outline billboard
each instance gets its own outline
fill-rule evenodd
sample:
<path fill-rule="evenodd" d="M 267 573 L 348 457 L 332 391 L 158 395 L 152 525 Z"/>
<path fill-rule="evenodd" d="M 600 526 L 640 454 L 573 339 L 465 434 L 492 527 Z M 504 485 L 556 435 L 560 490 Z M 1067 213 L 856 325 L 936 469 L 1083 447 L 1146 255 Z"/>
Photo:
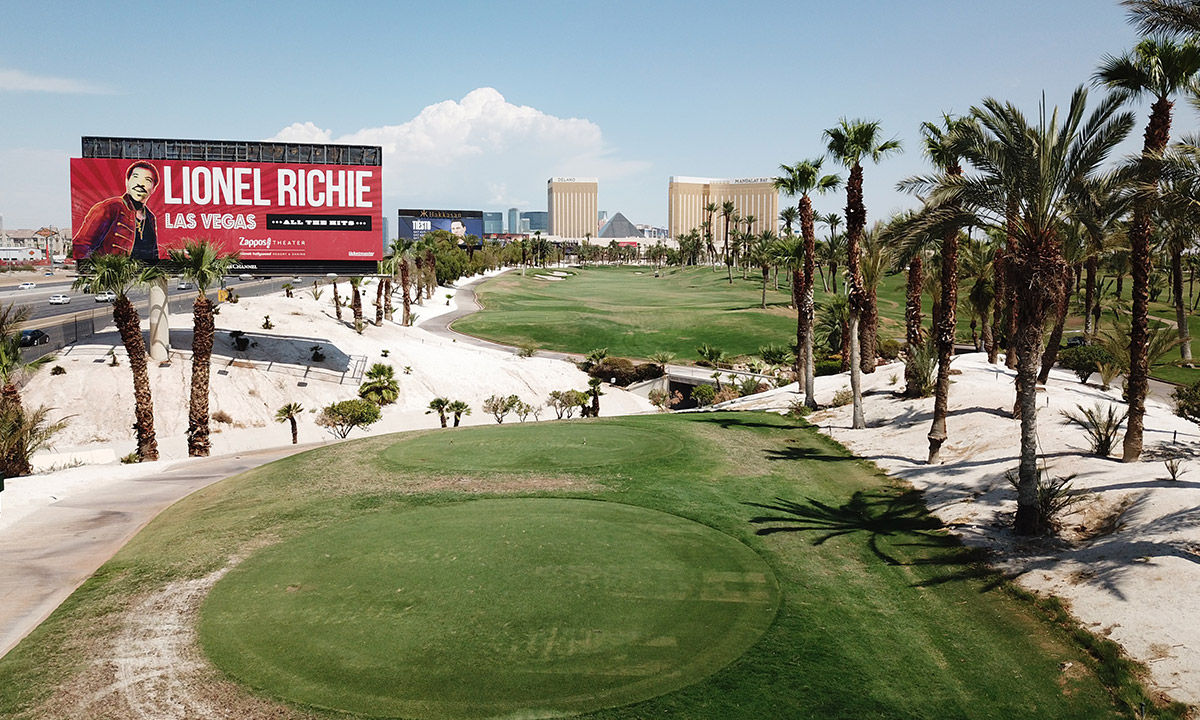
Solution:
<path fill-rule="evenodd" d="M 445 230 L 459 237 L 470 235 L 480 238 L 484 236 L 482 211 L 458 210 L 402 209 L 398 210 L 398 238 L 418 241 L 424 234 L 436 230 Z"/>
<path fill-rule="evenodd" d="M 239 252 L 238 272 L 248 270 L 266 274 L 319 273 L 363 274 L 375 272 L 375 263 L 382 258 L 382 166 L 372 165 L 95 157 L 70 159 L 74 260 L 84 260 L 96 253 L 126 253 L 151 264 L 167 259 L 169 250 L 183 247 L 186 239 L 210 239 L 224 252 Z"/>

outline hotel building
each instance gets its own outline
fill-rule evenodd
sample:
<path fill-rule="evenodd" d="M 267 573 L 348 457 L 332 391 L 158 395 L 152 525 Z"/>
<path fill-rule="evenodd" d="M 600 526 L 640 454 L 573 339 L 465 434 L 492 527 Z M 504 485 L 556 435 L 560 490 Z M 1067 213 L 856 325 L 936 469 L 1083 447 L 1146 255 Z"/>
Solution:
<path fill-rule="evenodd" d="M 774 186 L 774 178 L 743 178 L 723 179 L 676 176 L 669 179 L 668 200 L 668 233 L 671 238 L 678 238 L 694 229 L 702 232 L 702 223 L 710 217 L 704 208 L 711 202 L 719 208 L 712 216 L 714 245 L 721 249 L 725 236 L 725 220 L 719 211 L 724 202 L 732 201 L 739 217 L 754 216 L 755 220 L 750 232 L 760 233 L 765 230 L 778 231 L 779 192 Z"/>
<path fill-rule="evenodd" d="M 598 180 L 594 178 L 580 178 L 557 177 L 547 180 L 547 210 L 549 217 L 549 235 L 567 238 L 583 238 L 589 235 L 593 237 L 597 236 L 598 200 Z"/>

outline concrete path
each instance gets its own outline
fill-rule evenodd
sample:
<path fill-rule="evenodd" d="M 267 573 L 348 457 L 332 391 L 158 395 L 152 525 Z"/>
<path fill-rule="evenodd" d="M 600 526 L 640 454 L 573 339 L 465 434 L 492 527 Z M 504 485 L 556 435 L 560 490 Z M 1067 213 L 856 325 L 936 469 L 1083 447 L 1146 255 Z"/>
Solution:
<path fill-rule="evenodd" d="M 226 456 L 182 462 L 161 472 L 136 478 L 97 483 L 91 488 L 37 510 L 0 531 L 0 656 L 6 654 L 53 612 L 64 600 L 161 511 L 195 491 L 227 477 L 322 444 L 287 446 Z"/>

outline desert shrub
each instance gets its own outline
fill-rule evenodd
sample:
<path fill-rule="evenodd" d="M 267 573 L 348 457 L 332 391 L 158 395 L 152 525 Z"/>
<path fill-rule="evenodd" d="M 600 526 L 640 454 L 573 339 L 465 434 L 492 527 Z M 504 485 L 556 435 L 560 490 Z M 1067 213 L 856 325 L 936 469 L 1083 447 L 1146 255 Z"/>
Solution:
<path fill-rule="evenodd" d="M 785 345 L 770 344 L 759 348 L 758 352 L 763 361 L 770 365 L 789 365 L 793 362 L 794 356 L 792 350 Z"/>
<path fill-rule="evenodd" d="M 1181 468 L 1184 460 L 1182 456 L 1178 455 L 1174 455 L 1164 459 L 1164 464 L 1172 481 L 1177 481 L 1179 476 L 1182 472 Z"/>
<path fill-rule="evenodd" d="M 853 402 L 853 394 L 850 388 L 844 388 L 834 393 L 830 403 L 830 407 L 838 407 L 847 405 Z"/>
<path fill-rule="evenodd" d="M 661 411 L 665 412 L 682 403 L 683 399 L 682 393 L 678 390 L 673 392 L 665 389 L 657 389 L 651 391 L 648 397 L 651 403 Z"/>
<path fill-rule="evenodd" d="M 876 352 L 879 357 L 889 361 L 897 359 L 900 355 L 901 347 L 900 343 L 893 338 L 879 338 L 877 342 Z"/>
<path fill-rule="evenodd" d="M 344 439 L 356 427 L 366 428 L 380 419 L 382 414 L 378 405 L 363 399 L 352 399 L 331 404 L 322 409 L 316 421 L 317 425 L 325 428 L 337 437 Z"/>
<path fill-rule="evenodd" d="M 840 359 L 832 358 L 817 360 L 814 364 L 814 376 L 826 376 L 838 374 L 841 370 L 841 363 Z"/>
<path fill-rule="evenodd" d="M 611 381 L 618 386 L 624 387 L 633 383 L 660 377 L 664 374 L 662 366 L 655 363 L 645 363 L 636 365 L 628 359 L 613 357 L 606 357 L 593 365 L 588 371 L 589 375 L 607 382 Z"/>
<path fill-rule="evenodd" d="M 1108 350 L 1103 347 L 1094 345 L 1086 345 L 1060 350 L 1057 359 L 1058 364 L 1074 372 L 1082 383 L 1086 383 L 1088 378 L 1094 373 L 1099 371 L 1101 364 L 1117 364 L 1117 358 Z"/>
<path fill-rule="evenodd" d="M 701 358 L 696 364 L 705 367 L 719 367 L 728 360 L 725 352 L 719 348 L 706 344 L 704 344 L 696 348 L 696 352 Z"/>
<path fill-rule="evenodd" d="M 769 386 L 754 377 L 747 377 L 739 380 L 734 384 L 739 397 L 751 395 L 769 390 Z"/>
<path fill-rule="evenodd" d="M 1194 422 L 1200 423 L 1200 381 L 1189 386 L 1177 387 L 1171 395 L 1175 403 L 1175 413 L 1179 416 Z"/>
<path fill-rule="evenodd" d="M 588 352 L 584 360 L 579 365 L 580 369 L 588 373 L 594 366 L 608 357 L 608 350 L 606 346 L 605 348 L 597 348 Z"/>
<path fill-rule="evenodd" d="M 692 399 L 698 406 L 702 407 L 710 405 L 714 402 L 717 394 L 716 390 L 713 386 L 707 385 L 698 385 L 693 388 L 691 395 Z"/>
<path fill-rule="evenodd" d="M 519 418 L 520 422 L 524 423 L 529 415 L 535 411 L 535 408 L 531 405 L 519 399 L 518 402 L 514 405 L 513 410 Z"/>
<path fill-rule="evenodd" d="M 35 453 L 49 444 L 52 437 L 68 425 L 66 418 L 51 423 L 48 417 L 51 409 L 45 406 L 29 409 L 13 403 L 5 403 L 0 410 L 0 490 L 3 486 L 2 479 L 6 477 L 15 477 L 27 475 L 33 472 L 28 459 Z"/>
<path fill-rule="evenodd" d="M 531 342 L 520 343 L 518 347 L 517 356 L 524 358 L 533 357 L 536 353 L 537 349 L 537 345 Z"/>
<path fill-rule="evenodd" d="M 1098 371 L 1100 375 L 1102 389 L 1106 391 L 1109 390 L 1113 382 L 1121 372 L 1120 366 L 1116 363 L 1109 363 L 1105 362 L 1098 365 Z"/>
<path fill-rule="evenodd" d="M 1090 408 L 1086 408 L 1082 405 L 1077 405 L 1076 412 L 1065 410 L 1061 412 L 1068 422 L 1076 424 L 1084 429 L 1091 441 L 1091 453 L 1106 458 L 1111 451 L 1121 427 L 1127 417 L 1127 411 L 1121 411 L 1119 417 L 1117 406 L 1110 403 L 1105 409 L 1100 402 Z"/>
<path fill-rule="evenodd" d="M 123 464 L 136 464 L 141 462 L 141 459 L 138 453 L 134 451 L 120 458 L 119 462 Z"/>
<path fill-rule="evenodd" d="M 66 370 L 63 366 L 59 365 L 55 365 L 51 368 L 50 373 L 52 375 L 66 375 Z"/>
<path fill-rule="evenodd" d="M 1075 490 L 1071 484 L 1076 475 L 1052 477 L 1040 470 L 1037 483 L 1037 504 L 1038 526 L 1049 532 L 1054 532 L 1060 529 L 1062 516 L 1068 513 L 1088 497 L 1087 493 Z M 1005 477 L 1013 488 L 1017 490 L 1019 483 L 1017 471 L 1009 471 Z"/>
<path fill-rule="evenodd" d="M 223 410 L 217 410 L 211 414 L 211 420 L 216 423 L 231 424 L 233 423 L 233 419 L 229 413 Z"/>
<path fill-rule="evenodd" d="M 910 351 L 906 360 L 906 376 L 912 386 L 905 389 L 905 395 L 909 397 L 927 397 L 933 393 L 935 382 L 934 372 L 937 362 L 937 351 L 935 341 L 931 338 L 925 342 L 919 344 Z"/>
<path fill-rule="evenodd" d="M 813 409 L 807 406 L 803 400 L 797 399 L 790 402 L 786 415 L 794 419 L 799 419 L 805 417 L 813 412 Z"/>
<path fill-rule="evenodd" d="M 641 382 L 647 380 L 654 379 L 662 377 L 665 373 L 662 365 L 652 362 L 638 364 L 635 368 L 635 382 Z"/>
<path fill-rule="evenodd" d="M 493 415 L 498 424 L 502 424 L 505 417 L 517 409 L 522 402 L 520 398 L 516 395 L 501 396 L 499 395 L 493 395 L 486 398 L 481 408 L 486 412 Z"/>
<path fill-rule="evenodd" d="M 727 385 L 720 390 L 716 392 L 713 400 L 713 404 L 717 404 L 736 399 L 742 396 L 736 387 Z"/>
<path fill-rule="evenodd" d="M 269 315 L 265 315 L 263 321 L 261 325 L 262 329 L 266 329 L 269 330 L 275 327 L 274 323 L 271 321 Z"/>

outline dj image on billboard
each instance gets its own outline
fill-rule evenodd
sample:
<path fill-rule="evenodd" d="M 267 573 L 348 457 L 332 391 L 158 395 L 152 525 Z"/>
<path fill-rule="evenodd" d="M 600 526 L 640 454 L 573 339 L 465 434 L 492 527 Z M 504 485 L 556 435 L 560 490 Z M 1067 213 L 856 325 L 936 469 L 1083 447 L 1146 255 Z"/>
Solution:
<path fill-rule="evenodd" d="M 435 230 L 444 230 L 460 238 L 472 235 L 478 238 L 483 237 L 483 211 L 458 210 L 400 209 L 398 213 L 398 236 L 403 239 L 418 240 L 426 234 Z"/>
<path fill-rule="evenodd" d="M 221 253 L 239 253 L 239 267 L 270 269 L 297 269 L 325 263 L 332 266 L 373 263 L 382 258 L 382 167 L 374 166 L 142 159 L 74 158 L 70 161 L 73 241 L 73 259 L 85 261 L 94 254 L 127 254 L 151 264 L 167 258 L 170 250 L 183 247 L 185 240 L 206 239 L 215 243 Z"/>

